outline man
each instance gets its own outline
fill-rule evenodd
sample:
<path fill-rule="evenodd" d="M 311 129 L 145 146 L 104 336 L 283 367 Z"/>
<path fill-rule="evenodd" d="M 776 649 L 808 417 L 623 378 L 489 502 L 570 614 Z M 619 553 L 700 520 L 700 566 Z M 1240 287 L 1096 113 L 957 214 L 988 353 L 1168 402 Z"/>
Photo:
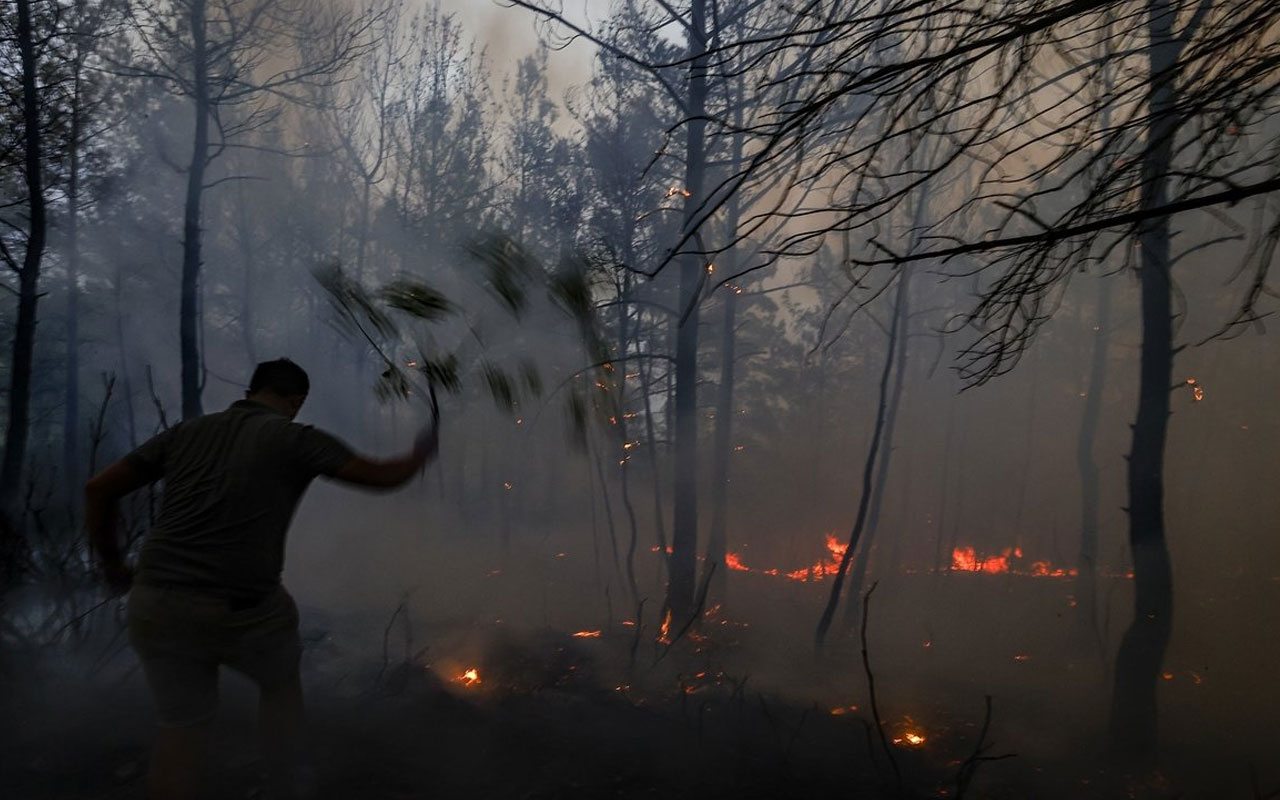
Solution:
<path fill-rule="evenodd" d="M 264 750 L 279 792 L 290 792 L 301 724 L 300 643 L 296 605 L 280 583 L 287 526 L 306 487 L 319 474 L 358 486 L 390 488 L 405 484 L 437 451 L 438 433 L 434 426 L 420 434 L 410 455 L 383 461 L 362 458 L 329 434 L 293 421 L 310 391 L 307 373 L 292 361 L 284 359 L 258 364 L 245 397 L 225 411 L 175 425 L 92 478 L 86 486 L 86 527 L 111 590 L 129 592 L 128 619 L 130 641 L 138 655 L 157 706 L 160 729 L 153 752 L 149 788 L 153 800 L 193 797 L 203 764 L 210 722 L 216 709 L 218 668 L 222 663 L 247 675 L 260 687 L 260 729 Z M 165 483 L 160 513 L 142 547 L 135 574 L 124 562 L 114 530 L 118 499 L 161 478 Z"/>

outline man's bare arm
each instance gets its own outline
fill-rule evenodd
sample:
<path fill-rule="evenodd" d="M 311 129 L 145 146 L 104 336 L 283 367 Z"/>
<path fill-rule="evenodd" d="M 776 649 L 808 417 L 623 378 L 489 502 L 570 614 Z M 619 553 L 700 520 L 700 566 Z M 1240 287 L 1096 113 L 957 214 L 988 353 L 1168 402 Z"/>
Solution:
<path fill-rule="evenodd" d="M 416 475 L 435 454 L 438 448 L 438 436 L 434 426 L 419 435 L 412 452 L 402 457 L 385 460 L 377 460 L 356 456 L 329 477 L 349 484 L 373 488 L 394 488 L 402 485 Z"/>
<path fill-rule="evenodd" d="M 147 485 L 150 481 L 126 461 L 117 461 L 90 479 L 85 486 L 85 524 L 91 550 L 96 554 L 110 588 L 119 591 L 127 590 L 131 581 L 131 575 L 123 559 L 115 529 L 119 499 L 132 492 Z"/>

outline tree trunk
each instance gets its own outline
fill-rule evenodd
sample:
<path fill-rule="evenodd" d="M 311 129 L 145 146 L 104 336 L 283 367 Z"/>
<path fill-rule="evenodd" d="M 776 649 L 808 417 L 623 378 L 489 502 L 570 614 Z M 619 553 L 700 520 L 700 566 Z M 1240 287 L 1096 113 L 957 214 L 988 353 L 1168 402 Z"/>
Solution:
<path fill-rule="evenodd" d="M 854 524 L 836 575 L 829 598 L 815 633 L 815 648 L 821 650 L 835 613 L 853 554 L 857 547 L 867 519 L 873 487 L 872 482 L 877 456 L 883 439 L 888 409 L 889 379 L 894 366 L 897 335 L 891 335 L 888 350 L 878 386 L 878 408 L 869 448 L 862 472 L 863 477 L 859 504 Z M 906 296 L 900 285 L 895 305 L 893 331 L 897 328 L 900 312 Z"/>
<path fill-rule="evenodd" d="M 19 283 L 17 316 L 11 360 L 8 415 L 3 463 L 0 476 L 0 511 L 8 511 L 8 506 L 18 493 L 26 456 L 33 357 L 39 295 L 38 280 L 46 239 L 46 213 L 43 182 L 43 162 L 41 150 L 40 106 L 36 80 L 37 68 L 34 37 L 29 0 L 17 0 L 18 21 L 16 30 L 22 71 L 22 101 L 25 177 L 30 222 L 23 261 L 18 276 Z M 12 564 L 8 557 L 17 553 L 19 533 L 4 525 L 6 541 L 0 542 L 0 559 Z"/>
<path fill-rule="evenodd" d="M 955 393 L 948 392 L 945 396 L 948 404 L 941 470 L 941 480 L 940 499 L 935 528 L 934 577 L 944 573 L 950 563 L 951 554 L 947 553 L 944 561 L 943 544 L 947 519 L 948 496 L 947 491 L 951 469 L 950 465 L 952 457 L 955 428 L 955 414 L 958 403 Z"/>
<path fill-rule="evenodd" d="M 193 44 L 193 98 L 195 121 L 193 148 L 189 166 L 184 215 L 184 229 L 180 308 L 181 389 L 183 419 L 193 419 L 202 415 L 201 392 L 201 355 L 199 343 L 199 275 L 201 267 L 201 204 L 204 187 L 204 177 L 208 159 L 210 105 L 206 37 L 205 0 L 192 0 L 189 20 Z"/>
<path fill-rule="evenodd" d="M 861 594 L 869 564 L 870 554 L 878 528 L 886 485 L 892 459 L 894 434 L 903 391 L 907 352 L 907 322 L 909 315 L 909 293 L 910 267 L 903 267 L 889 333 L 889 352 L 894 354 L 894 382 L 888 399 L 883 436 L 885 443 L 879 458 L 871 502 L 868 512 L 865 535 L 861 538 L 851 577 L 844 624 L 851 631 L 857 618 Z M 879 402 L 883 405 L 886 401 L 882 394 Z"/>
<path fill-rule="evenodd" d="M 1110 724 L 1110 746 L 1114 752 L 1140 759 L 1152 758 L 1157 748 L 1157 692 L 1165 651 L 1171 634 L 1173 606 L 1171 568 L 1163 517 L 1163 465 L 1169 413 L 1173 354 L 1171 304 L 1169 218 L 1163 217 L 1145 223 L 1139 231 L 1141 311 L 1143 332 L 1140 360 L 1139 404 L 1132 434 L 1128 467 L 1129 537 L 1134 576 L 1134 618 L 1117 652 Z M 1164 205 L 1177 125 L 1174 86 L 1179 47 L 1173 36 L 1174 13 L 1167 0 L 1156 0 L 1148 4 L 1150 43 L 1149 121 L 1142 169 L 1141 206 L 1145 209 Z"/>
<path fill-rule="evenodd" d="M 82 468 L 79 456 L 79 282 L 80 252 L 78 236 L 79 208 L 79 166 L 81 125 L 81 65 L 77 54 L 72 77 L 72 95 L 69 139 L 68 212 L 67 223 L 66 308 L 65 371 L 63 435 L 63 473 L 72 507 L 78 506 Z"/>
<path fill-rule="evenodd" d="M 727 531 L 729 467 L 732 450 L 733 407 L 736 351 L 736 319 L 737 295 L 732 287 L 726 286 L 722 292 L 723 302 L 721 333 L 721 365 L 715 415 L 715 426 L 711 494 L 711 516 L 704 570 L 714 570 L 709 592 L 715 603 L 724 604 L 727 587 L 725 561 L 727 546 Z"/>
<path fill-rule="evenodd" d="M 1092 451 L 1098 433 L 1104 387 L 1110 320 L 1110 293 L 1106 278 L 1099 276 L 1096 312 L 1096 329 L 1076 454 L 1081 483 L 1081 534 L 1077 564 L 1078 578 L 1076 618 L 1077 640 L 1096 647 L 1098 654 L 1103 657 L 1105 645 L 1100 633 L 1097 605 L 1097 563 L 1099 530 L 1100 472 Z"/>
<path fill-rule="evenodd" d="M 614 410 L 617 435 L 617 462 L 621 496 L 629 526 L 629 536 L 625 560 L 625 578 L 632 602 L 638 602 L 639 592 L 635 575 L 635 557 L 638 539 L 638 527 L 634 507 L 630 497 L 629 474 L 629 436 L 626 417 L 626 394 L 627 356 L 629 336 L 629 316 L 627 299 L 630 289 L 630 281 L 624 272 L 623 284 L 619 293 L 618 314 L 618 353 L 619 361 L 615 368 L 617 378 Z M 633 263 L 628 252 L 626 264 Z"/>
<path fill-rule="evenodd" d="M 696 397 L 698 338 L 698 293 L 704 277 L 705 256 L 696 252 L 684 254 L 680 260 L 680 300 L 676 355 L 675 409 L 676 414 L 674 516 L 668 588 L 666 602 L 675 620 L 687 619 L 693 611 L 696 575 L 697 533 L 697 447 L 698 427 Z M 703 191 L 705 162 L 706 41 L 705 0 L 694 0 L 691 6 L 689 38 L 690 66 L 686 127 L 685 197 L 682 230 L 686 234 L 695 226 L 698 210 L 706 201 Z M 695 246 L 689 236 L 686 246 Z"/>

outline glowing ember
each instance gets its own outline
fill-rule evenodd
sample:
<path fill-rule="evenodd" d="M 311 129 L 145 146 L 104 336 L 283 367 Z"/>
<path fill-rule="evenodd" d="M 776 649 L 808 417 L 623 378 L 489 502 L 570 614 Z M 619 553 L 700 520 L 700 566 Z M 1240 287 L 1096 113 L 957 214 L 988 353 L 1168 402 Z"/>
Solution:
<path fill-rule="evenodd" d="M 668 608 L 660 627 L 660 635 L 658 639 L 659 643 L 667 644 L 671 643 L 668 637 L 671 622 L 672 612 L 670 608 Z"/>
<path fill-rule="evenodd" d="M 603 635 L 601 630 L 586 630 L 573 633 L 572 636 L 576 638 L 599 638 Z"/>
<path fill-rule="evenodd" d="M 460 682 L 469 687 L 482 683 L 477 668 L 470 668 L 454 680 Z"/>
<path fill-rule="evenodd" d="M 896 745 L 907 747 L 920 747 L 927 741 L 923 735 L 913 731 L 906 731 L 901 736 L 893 737 L 892 742 Z"/>
<path fill-rule="evenodd" d="M 847 713 L 855 712 L 858 710 L 858 706 L 854 705 L 844 706 L 831 709 L 830 713 L 837 716 L 846 714 Z"/>

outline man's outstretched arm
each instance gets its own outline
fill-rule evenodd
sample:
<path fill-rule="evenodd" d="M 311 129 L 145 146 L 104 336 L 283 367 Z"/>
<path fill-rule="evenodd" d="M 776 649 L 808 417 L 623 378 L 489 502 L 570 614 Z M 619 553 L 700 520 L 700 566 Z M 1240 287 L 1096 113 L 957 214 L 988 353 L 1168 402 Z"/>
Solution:
<path fill-rule="evenodd" d="M 434 426 L 428 430 L 424 430 L 417 438 L 413 450 L 405 456 L 386 460 L 377 460 L 356 456 L 329 476 L 344 483 L 373 488 L 394 488 L 402 485 L 419 472 L 438 450 L 438 433 Z"/>
<path fill-rule="evenodd" d="M 144 475 L 126 461 L 117 461 L 90 479 L 85 486 L 85 524 L 91 550 L 96 554 L 110 588 L 119 592 L 127 591 L 131 582 L 131 573 L 124 561 L 115 529 L 119 499 L 151 482 Z"/>

